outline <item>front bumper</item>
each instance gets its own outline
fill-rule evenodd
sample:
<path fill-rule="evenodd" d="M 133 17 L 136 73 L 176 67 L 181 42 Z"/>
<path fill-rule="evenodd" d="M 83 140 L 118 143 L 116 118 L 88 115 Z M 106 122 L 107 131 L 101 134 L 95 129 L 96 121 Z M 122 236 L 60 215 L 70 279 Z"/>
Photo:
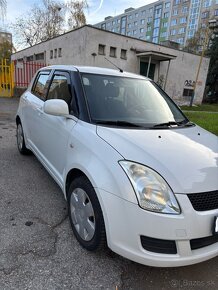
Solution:
<path fill-rule="evenodd" d="M 196 249 L 192 249 L 190 241 L 201 238 L 212 236 L 214 217 L 218 215 L 218 209 L 209 211 L 199 212 L 195 211 L 186 195 L 178 194 L 176 196 L 182 210 L 182 214 L 178 215 L 158 214 L 141 209 L 137 204 L 131 203 L 103 190 L 96 189 L 103 210 L 107 234 L 108 246 L 115 252 L 133 261 L 146 265 L 158 267 L 168 267 L 183 266 L 198 263 L 214 257 L 218 255 L 218 242 Z M 154 252 L 146 250 L 142 245 L 141 238 L 143 236 L 151 238 L 171 241 L 175 241 L 176 249 L 176 253 L 169 254 Z"/>

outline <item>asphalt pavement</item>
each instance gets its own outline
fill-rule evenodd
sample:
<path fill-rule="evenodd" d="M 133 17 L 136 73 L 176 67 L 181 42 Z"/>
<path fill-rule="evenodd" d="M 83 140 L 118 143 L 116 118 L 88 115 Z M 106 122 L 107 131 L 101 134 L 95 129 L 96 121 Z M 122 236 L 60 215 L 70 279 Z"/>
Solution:
<path fill-rule="evenodd" d="M 43 167 L 33 155 L 27 156 L 20 155 L 16 147 L 16 136 L 15 115 L 19 100 L 15 98 L 10 99 L 0 98 L 0 290 L 19 290 L 32 289 L 36 290 L 91 289 L 116 289 L 120 290 L 163 289 L 218 289 L 218 258 L 192 266 L 176 268 L 154 268 L 138 264 L 123 258 L 108 250 L 95 253 L 91 253 L 81 248 L 73 235 L 69 222 L 64 197 L 60 189 Z"/>

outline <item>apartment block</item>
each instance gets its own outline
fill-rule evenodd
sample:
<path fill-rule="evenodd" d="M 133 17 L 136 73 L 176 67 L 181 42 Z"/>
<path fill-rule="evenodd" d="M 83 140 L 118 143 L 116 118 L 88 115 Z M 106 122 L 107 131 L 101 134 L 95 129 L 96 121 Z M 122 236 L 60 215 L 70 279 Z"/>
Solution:
<path fill-rule="evenodd" d="M 163 43 L 167 41 L 177 42 L 181 46 L 185 46 L 188 39 L 193 37 L 196 31 L 200 28 L 206 29 L 209 20 L 214 19 L 218 19 L 218 0 L 160 0 L 136 9 L 132 8 L 126 9 L 123 14 L 113 17 L 109 16 L 105 18 L 105 20 L 95 25 L 96 27 L 113 32 L 156 43 Z"/>

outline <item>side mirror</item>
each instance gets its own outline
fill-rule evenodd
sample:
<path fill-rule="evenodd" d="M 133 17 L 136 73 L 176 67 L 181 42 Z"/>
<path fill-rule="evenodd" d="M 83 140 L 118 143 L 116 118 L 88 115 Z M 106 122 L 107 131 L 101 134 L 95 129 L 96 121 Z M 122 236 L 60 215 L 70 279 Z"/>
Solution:
<path fill-rule="evenodd" d="M 46 100 L 43 106 L 43 111 L 48 114 L 58 116 L 64 116 L 69 115 L 69 109 L 67 104 L 64 100 L 56 99 Z"/>

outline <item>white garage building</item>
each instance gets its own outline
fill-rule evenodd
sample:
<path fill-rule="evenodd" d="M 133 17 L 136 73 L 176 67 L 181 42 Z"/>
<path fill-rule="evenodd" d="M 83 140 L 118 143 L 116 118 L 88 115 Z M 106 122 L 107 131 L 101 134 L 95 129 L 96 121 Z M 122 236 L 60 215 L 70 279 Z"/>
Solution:
<path fill-rule="evenodd" d="M 24 61 L 30 62 L 35 61 L 43 63 L 47 65 L 58 64 L 86 65 L 102 67 L 115 68 L 109 61 L 126 71 L 140 74 L 148 76 L 158 82 L 173 99 L 179 103 L 189 102 L 193 91 L 193 85 L 195 81 L 200 59 L 200 55 L 191 54 L 180 50 L 125 36 L 93 27 L 93 26 L 86 25 L 82 27 L 59 36 L 22 50 L 13 54 L 11 59 L 19 62 Z M 209 63 L 209 58 L 204 57 L 201 66 L 197 84 L 194 103 L 197 104 L 201 103 L 203 96 L 206 80 Z"/>

